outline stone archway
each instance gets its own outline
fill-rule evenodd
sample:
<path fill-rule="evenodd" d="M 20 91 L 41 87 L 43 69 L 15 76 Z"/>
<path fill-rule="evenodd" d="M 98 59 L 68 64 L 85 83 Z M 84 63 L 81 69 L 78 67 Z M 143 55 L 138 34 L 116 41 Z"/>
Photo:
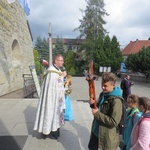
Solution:
<path fill-rule="evenodd" d="M 23 63 L 22 64 L 23 60 L 23 53 L 20 48 L 18 41 L 15 38 L 14 41 L 12 43 L 12 48 L 11 46 L 12 52 L 12 70 L 11 74 L 12 73 L 11 77 L 12 85 L 11 87 L 13 88 L 12 90 L 14 91 L 19 89 L 23 87 L 23 79 L 22 75 Z"/>
<path fill-rule="evenodd" d="M 14 62 L 18 61 L 18 63 L 22 61 L 23 57 L 22 51 L 20 49 L 18 41 L 15 39 L 12 44 L 12 54 L 13 60 Z"/>

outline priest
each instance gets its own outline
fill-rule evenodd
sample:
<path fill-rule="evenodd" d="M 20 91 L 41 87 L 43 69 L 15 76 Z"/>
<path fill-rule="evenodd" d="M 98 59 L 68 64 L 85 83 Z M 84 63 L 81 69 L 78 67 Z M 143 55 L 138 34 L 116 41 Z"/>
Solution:
<path fill-rule="evenodd" d="M 40 98 L 38 103 L 36 117 L 34 128 L 34 130 L 36 130 L 44 135 L 49 135 L 49 137 L 53 139 L 57 139 L 60 135 L 59 131 L 60 127 L 64 124 L 64 119 L 65 99 L 65 95 L 64 82 L 64 78 L 66 75 L 66 71 L 62 72 L 60 69 L 63 65 L 64 63 L 63 56 L 59 54 L 54 58 L 53 65 L 48 68 L 45 72 L 44 76 L 42 77 L 44 78 L 41 90 Z"/>

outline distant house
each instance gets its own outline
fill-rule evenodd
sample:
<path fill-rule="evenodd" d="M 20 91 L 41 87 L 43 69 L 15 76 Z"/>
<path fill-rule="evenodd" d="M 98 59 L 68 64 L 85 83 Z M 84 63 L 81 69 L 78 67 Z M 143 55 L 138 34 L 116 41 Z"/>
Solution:
<path fill-rule="evenodd" d="M 82 43 L 83 43 L 83 39 L 76 39 L 62 38 L 62 40 L 64 47 L 65 51 L 69 50 L 70 49 L 74 51 L 75 53 L 79 48 Z M 55 47 L 57 38 L 52 38 L 52 47 L 54 48 Z"/>
<path fill-rule="evenodd" d="M 126 59 L 128 55 L 132 53 L 135 54 L 139 52 L 143 47 L 149 47 L 150 45 L 150 39 L 148 40 L 140 40 L 132 41 L 123 49 L 122 54 L 124 59 Z"/>

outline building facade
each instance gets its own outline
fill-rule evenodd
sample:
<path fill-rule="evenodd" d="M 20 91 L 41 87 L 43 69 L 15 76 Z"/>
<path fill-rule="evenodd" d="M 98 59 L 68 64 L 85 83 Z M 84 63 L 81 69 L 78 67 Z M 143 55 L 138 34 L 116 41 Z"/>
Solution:
<path fill-rule="evenodd" d="M 71 50 L 75 52 L 79 49 L 81 45 L 84 41 L 83 39 L 74 39 L 64 38 L 59 39 L 62 40 L 62 44 L 63 42 L 65 53 L 67 50 Z M 52 48 L 55 48 L 56 43 L 57 39 L 58 38 L 52 38 Z"/>

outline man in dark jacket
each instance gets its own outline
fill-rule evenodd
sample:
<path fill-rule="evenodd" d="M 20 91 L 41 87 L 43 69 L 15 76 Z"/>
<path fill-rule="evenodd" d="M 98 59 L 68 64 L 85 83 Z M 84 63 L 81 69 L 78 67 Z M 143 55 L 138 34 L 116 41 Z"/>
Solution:
<path fill-rule="evenodd" d="M 101 82 L 102 91 L 100 95 L 100 97 L 97 104 L 97 108 L 92 108 L 92 113 L 94 117 L 94 118 L 91 131 L 91 135 L 88 147 L 89 147 L 89 150 L 116 150 L 119 145 L 119 134 L 117 128 L 119 123 L 121 119 L 122 113 L 122 102 L 119 97 L 123 96 L 119 87 L 115 87 L 116 80 L 116 76 L 112 73 L 104 73 L 102 76 L 102 84 Z M 94 102 L 94 101 L 91 97 L 90 99 L 90 100 L 91 108 Z"/>
<path fill-rule="evenodd" d="M 130 81 L 130 76 L 128 73 L 122 81 L 121 80 L 121 85 L 120 86 L 123 91 L 122 94 L 123 99 L 124 97 L 125 103 L 127 100 L 128 95 L 132 94 L 131 93 L 131 87 L 134 83 Z"/>

